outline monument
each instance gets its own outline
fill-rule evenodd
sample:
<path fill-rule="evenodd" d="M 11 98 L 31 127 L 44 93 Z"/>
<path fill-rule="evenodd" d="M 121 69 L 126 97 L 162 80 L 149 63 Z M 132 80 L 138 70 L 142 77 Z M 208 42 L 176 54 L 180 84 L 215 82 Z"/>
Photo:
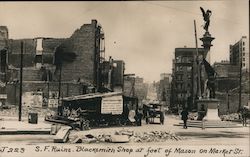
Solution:
<path fill-rule="evenodd" d="M 198 99 L 196 100 L 198 109 L 198 116 L 197 120 L 203 120 L 207 121 L 214 120 L 220 121 L 219 115 L 218 112 L 219 100 L 215 98 L 215 81 L 216 73 L 209 63 L 209 58 L 207 62 L 206 57 L 207 56 L 198 56 L 198 66 L 201 71 L 200 74 L 204 73 L 204 75 L 197 76 L 200 77 L 204 77 L 197 80 L 202 82 L 198 83 L 202 85 L 198 88 L 204 88 L 200 90 L 203 91 L 199 94 L 198 92 Z M 205 55 L 210 55 L 210 47 L 213 46 L 211 43 L 215 38 L 211 36 L 211 35 L 208 30 L 210 23 L 210 16 L 212 15 L 212 11 L 207 9 L 206 13 L 202 7 L 200 7 L 201 11 L 202 11 L 203 17 L 205 23 L 203 29 L 204 27 L 205 32 L 202 38 L 199 39 L 203 42 L 203 45 L 202 45 L 206 52 Z"/>
<path fill-rule="evenodd" d="M 211 46 L 213 46 L 211 43 L 215 38 L 211 36 L 208 29 L 210 24 L 210 16 L 212 15 L 212 11 L 210 10 L 205 11 L 202 7 L 200 7 L 203 16 L 204 22 L 205 22 L 203 27 L 205 31 L 205 32 L 202 38 L 200 38 L 203 44 L 201 46 L 204 48 L 205 52 L 204 54 L 200 54 L 198 53 L 198 49 L 196 33 L 196 24 L 194 20 L 195 26 L 196 51 L 197 51 L 195 58 L 197 64 L 195 64 L 197 71 L 197 86 L 196 97 L 195 101 L 197 105 L 198 116 L 196 120 L 189 120 L 186 124 L 190 127 L 211 128 L 215 128 L 215 127 L 219 128 L 230 127 L 239 127 L 237 124 L 230 122 L 221 121 L 220 117 L 219 116 L 218 109 L 220 101 L 215 97 L 215 87 L 216 73 L 212 67 L 209 62 L 210 58 L 206 59 L 209 54 L 210 56 L 210 50 Z M 180 125 L 182 125 L 181 122 Z"/>

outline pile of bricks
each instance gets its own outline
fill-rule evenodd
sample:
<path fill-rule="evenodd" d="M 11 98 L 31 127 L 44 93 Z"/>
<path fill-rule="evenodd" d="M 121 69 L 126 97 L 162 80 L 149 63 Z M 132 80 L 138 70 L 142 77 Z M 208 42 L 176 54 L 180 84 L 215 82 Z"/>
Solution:
<path fill-rule="evenodd" d="M 240 117 L 239 114 L 235 113 L 233 113 L 231 114 L 225 115 L 221 115 L 220 118 L 224 121 L 240 121 Z"/>
<path fill-rule="evenodd" d="M 137 143 L 140 142 L 144 143 L 147 142 L 164 142 L 168 140 L 176 141 L 183 140 L 183 138 L 174 134 L 175 133 L 172 133 L 164 131 L 152 131 L 150 132 L 136 133 L 129 139 Z"/>
<path fill-rule="evenodd" d="M 83 143 L 110 142 L 114 143 L 119 142 L 131 142 L 138 143 L 157 142 L 164 142 L 169 140 L 173 141 L 177 141 L 184 140 L 184 138 L 176 135 L 174 133 L 163 131 L 158 131 L 142 132 L 138 132 L 127 130 L 120 130 L 118 131 L 113 132 L 115 133 L 110 133 L 95 135 L 91 135 L 91 134 L 79 136 L 79 135 L 70 136 L 69 138 L 69 142 L 72 143 Z"/>

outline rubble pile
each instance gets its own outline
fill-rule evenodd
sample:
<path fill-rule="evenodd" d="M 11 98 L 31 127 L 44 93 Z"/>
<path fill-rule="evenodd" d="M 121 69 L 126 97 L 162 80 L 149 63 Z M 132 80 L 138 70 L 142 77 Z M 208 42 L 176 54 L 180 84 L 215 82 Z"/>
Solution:
<path fill-rule="evenodd" d="M 175 133 L 172 133 L 164 131 L 151 131 L 151 132 L 135 133 L 135 135 L 130 139 L 133 139 L 134 142 L 164 142 L 168 140 L 179 141 L 179 140 L 183 140 L 183 138 L 174 134 Z"/>
<path fill-rule="evenodd" d="M 120 131 L 116 131 L 113 133 L 106 133 L 94 135 L 90 134 L 84 135 L 76 135 L 69 137 L 69 142 L 72 143 L 91 143 L 102 142 L 121 143 L 131 142 L 138 143 L 157 142 L 164 142 L 169 140 L 176 141 L 184 140 L 184 138 L 176 135 L 176 134 L 170 132 L 164 131 L 158 131 L 142 132 L 138 132 L 127 130 L 118 130 Z"/>
<path fill-rule="evenodd" d="M 223 115 L 220 116 L 220 117 L 222 121 L 240 121 L 240 117 L 239 114 L 235 113 L 231 113 L 233 114 Z"/>
<path fill-rule="evenodd" d="M 190 112 L 188 116 L 189 119 L 192 120 L 196 120 L 198 117 L 198 113 L 196 112 Z"/>

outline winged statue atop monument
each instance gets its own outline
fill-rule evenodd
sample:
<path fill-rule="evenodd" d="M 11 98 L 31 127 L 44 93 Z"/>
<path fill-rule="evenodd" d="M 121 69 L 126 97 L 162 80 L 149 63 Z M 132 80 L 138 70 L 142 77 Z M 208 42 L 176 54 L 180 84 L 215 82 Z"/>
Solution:
<path fill-rule="evenodd" d="M 212 15 L 212 11 L 211 10 L 207 10 L 205 13 L 205 11 L 201 6 L 200 8 L 202 12 L 204 21 L 205 21 L 205 25 L 203 27 L 206 31 L 207 32 L 208 32 L 208 28 L 210 24 L 210 16 Z"/>

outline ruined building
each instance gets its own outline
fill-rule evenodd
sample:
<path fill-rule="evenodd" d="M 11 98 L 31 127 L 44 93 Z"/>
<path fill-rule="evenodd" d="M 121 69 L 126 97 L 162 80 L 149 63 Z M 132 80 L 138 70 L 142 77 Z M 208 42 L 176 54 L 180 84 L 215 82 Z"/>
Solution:
<path fill-rule="evenodd" d="M 78 29 L 68 38 L 44 38 L 22 39 L 8 39 L 8 28 L 4 26 L 0 26 L 0 49 L 1 53 L 0 57 L 1 61 L 0 67 L 1 71 L 0 86 L 0 98 L 3 98 L 2 102 L 11 105 L 19 104 L 19 98 L 20 69 L 21 47 L 21 42 L 23 42 L 23 103 L 33 102 L 26 100 L 26 96 L 34 95 L 39 97 L 35 99 L 39 101 L 39 106 L 44 106 L 55 107 L 58 103 L 58 96 L 63 97 L 84 94 L 92 92 L 101 92 L 108 91 L 108 78 L 104 79 L 107 74 L 104 55 L 105 51 L 104 39 L 104 33 L 102 27 L 96 20 L 92 20 L 90 24 L 85 24 Z M 113 64 L 108 63 L 108 68 L 111 66 L 114 71 Z M 113 86 L 109 90 L 113 91 Z"/>

